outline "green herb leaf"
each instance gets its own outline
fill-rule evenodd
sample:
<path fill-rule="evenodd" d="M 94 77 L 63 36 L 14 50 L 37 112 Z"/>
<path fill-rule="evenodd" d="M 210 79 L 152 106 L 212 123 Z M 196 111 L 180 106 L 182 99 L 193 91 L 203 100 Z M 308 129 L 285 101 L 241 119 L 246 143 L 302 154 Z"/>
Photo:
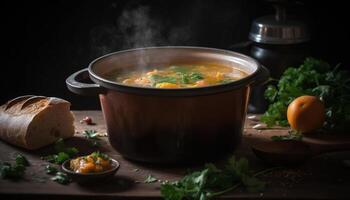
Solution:
<path fill-rule="evenodd" d="M 68 148 L 66 147 L 62 138 L 61 138 L 57 140 L 55 144 L 55 149 L 57 154 L 54 154 L 41 157 L 41 159 L 45 160 L 49 162 L 57 164 L 61 164 L 65 161 L 73 157 L 79 153 L 78 149 L 74 147 Z"/>
<path fill-rule="evenodd" d="M 189 72 L 191 70 L 187 67 L 182 66 L 178 66 L 172 65 L 174 66 L 170 66 L 170 69 L 176 72 L 182 73 L 185 74 Z"/>
<path fill-rule="evenodd" d="M 190 83 L 190 79 L 188 75 L 183 73 L 178 73 L 178 74 L 180 77 L 180 83 L 183 84 L 189 84 Z"/>
<path fill-rule="evenodd" d="M 303 135 L 300 133 L 292 131 L 291 132 L 290 130 L 288 135 L 274 136 L 271 137 L 271 140 L 276 141 L 292 140 L 300 141 L 302 139 Z"/>
<path fill-rule="evenodd" d="M 99 157 L 105 160 L 110 160 L 110 157 L 106 154 L 102 153 L 98 151 L 97 151 L 95 152 L 94 152 L 91 154 L 94 160 L 97 160 L 98 156 Z"/>
<path fill-rule="evenodd" d="M 46 173 L 49 174 L 55 174 L 59 171 L 58 170 L 57 168 L 52 166 L 53 165 L 46 165 L 45 168 Z"/>
<path fill-rule="evenodd" d="M 57 155 L 56 159 L 55 157 L 55 163 L 60 164 L 61 164 L 65 161 L 70 159 L 70 158 L 69 154 L 68 154 L 64 152 L 59 152 Z"/>
<path fill-rule="evenodd" d="M 41 157 L 41 159 L 47 161 L 51 163 L 55 163 L 57 156 L 56 154 L 51 154 L 53 155 L 49 155 Z"/>
<path fill-rule="evenodd" d="M 42 159 L 52 163 L 58 164 L 62 164 L 65 161 L 69 159 L 70 159 L 70 158 L 69 154 L 68 154 L 64 152 L 60 152 L 57 154 L 50 155 L 43 157 L 42 158 Z"/>
<path fill-rule="evenodd" d="M 172 83 L 176 84 L 177 83 L 177 79 L 176 77 L 168 76 L 163 76 L 156 74 L 154 74 L 150 76 L 150 78 L 152 82 L 153 85 L 155 85 L 159 83 Z"/>
<path fill-rule="evenodd" d="M 71 158 L 78 154 L 78 152 L 79 152 L 77 148 L 73 147 L 71 148 L 66 148 L 64 152 L 65 153 Z"/>
<path fill-rule="evenodd" d="M 201 73 L 197 72 L 194 72 L 190 74 L 189 78 L 191 83 L 204 79 L 204 77 Z"/>
<path fill-rule="evenodd" d="M 180 83 L 184 84 L 188 84 L 195 83 L 197 81 L 204 79 L 204 77 L 201 73 L 197 72 L 185 73 L 178 72 L 177 74 L 179 75 L 180 79 Z"/>
<path fill-rule="evenodd" d="M 83 134 L 84 134 L 86 138 L 91 139 L 100 139 L 99 136 L 98 132 L 95 130 L 85 130 Z"/>
<path fill-rule="evenodd" d="M 24 176 L 25 172 L 25 167 L 24 165 L 15 163 L 16 164 L 12 164 L 8 162 L 4 162 L 0 164 L 0 174 L 2 178 L 7 179 L 18 180 L 22 178 Z"/>
<path fill-rule="evenodd" d="M 23 155 L 19 154 L 17 154 L 15 160 L 17 165 L 30 166 L 30 164 L 28 160 Z"/>
<path fill-rule="evenodd" d="M 63 152 L 67 154 L 71 157 L 75 156 L 79 151 L 74 147 L 69 148 L 65 146 L 64 141 L 62 138 L 60 138 L 56 141 L 55 145 L 55 149 L 56 153 L 58 153 Z"/>
<path fill-rule="evenodd" d="M 183 189 L 177 186 L 174 185 L 176 184 L 162 184 L 161 187 L 161 193 L 164 199 L 169 200 L 180 200 L 185 199 L 186 193 L 187 192 Z"/>
<path fill-rule="evenodd" d="M 23 155 L 19 154 L 17 154 L 15 159 L 15 163 L 12 164 L 8 162 L 1 162 L 0 165 L 0 175 L 3 179 L 4 178 L 15 180 L 18 180 L 22 178 L 24 176 L 26 167 L 30 165 L 29 161 Z"/>
<path fill-rule="evenodd" d="M 61 184 L 65 185 L 70 183 L 71 181 L 71 180 L 68 176 L 68 175 L 62 172 L 57 172 L 55 176 L 50 179 Z"/>
<path fill-rule="evenodd" d="M 152 174 L 148 175 L 144 181 L 144 183 L 153 183 L 158 181 L 158 179 L 153 176 L 151 175 Z"/>
<path fill-rule="evenodd" d="M 83 134 L 84 134 L 87 139 L 88 139 L 91 146 L 96 147 L 102 146 L 101 145 L 99 141 L 100 140 L 98 132 L 94 130 L 85 130 Z"/>
<path fill-rule="evenodd" d="M 228 161 L 225 167 L 222 169 L 217 168 L 215 165 L 210 163 L 206 165 L 204 169 L 200 171 L 196 171 L 183 177 L 181 180 L 173 182 L 164 182 L 161 186 L 161 193 L 164 199 L 169 200 L 181 200 L 183 199 L 192 200 L 203 199 L 201 200 L 211 199 L 230 191 L 235 190 L 238 186 L 243 185 L 249 191 L 253 192 L 262 191 L 265 187 L 265 183 L 257 179 L 254 174 L 251 173 L 248 162 L 244 157 L 238 160 L 234 157 L 231 157 Z"/>

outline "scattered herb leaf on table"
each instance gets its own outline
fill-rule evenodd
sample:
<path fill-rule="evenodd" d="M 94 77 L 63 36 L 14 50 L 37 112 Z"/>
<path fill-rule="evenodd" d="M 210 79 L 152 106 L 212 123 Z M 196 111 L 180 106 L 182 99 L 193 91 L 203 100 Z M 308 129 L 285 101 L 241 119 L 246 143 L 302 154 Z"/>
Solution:
<path fill-rule="evenodd" d="M 271 136 L 271 140 L 276 141 L 292 140 L 301 141 L 303 136 L 302 134 L 297 132 L 291 131 L 290 132 L 289 130 L 288 135 L 277 135 Z"/>
<path fill-rule="evenodd" d="M 17 154 L 15 160 L 15 161 L 17 165 L 30 166 L 30 164 L 26 157 L 21 154 Z"/>
<path fill-rule="evenodd" d="M 28 160 L 22 155 L 21 154 L 17 154 L 15 160 L 15 162 L 11 164 L 10 162 L 1 162 L 0 165 L 0 175 L 3 179 L 4 178 L 15 180 L 18 180 L 22 178 L 24 176 L 26 167 L 30 165 Z"/>
<path fill-rule="evenodd" d="M 45 168 L 46 173 L 49 174 L 56 174 L 58 171 L 59 170 L 55 167 L 51 165 L 46 165 Z"/>
<path fill-rule="evenodd" d="M 84 134 L 84 135 L 89 141 L 90 145 L 94 147 L 98 147 L 102 145 L 101 144 L 99 141 L 100 139 L 99 137 L 99 133 L 97 131 L 93 130 L 85 130 L 83 134 Z"/>
<path fill-rule="evenodd" d="M 70 148 L 65 146 L 64 142 L 62 138 L 61 138 L 56 141 L 55 146 L 56 154 L 54 154 L 42 157 L 42 159 L 52 163 L 58 164 L 62 164 L 65 161 L 73 157 L 79 152 L 77 148 L 73 147 Z"/>
<path fill-rule="evenodd" d="M 148 175 L 144 181 L 144 183 L 153 183 L 158 181 L 158 179 L 154 177 L 154 176 L 150 174 L 151 175 Z"/>
<path fill-rule="evenodd" d="M 181 180 L 173 182 L 164 182 L 161 186 L 161 193 L 164 199 L 169 200 L 208 200 L 223 194 L 227 192 L 232 191 L 242 185 L 250 192 L 259 192 L 263 191 L 266 184 L 255 177 L 263 173 L 267 173 L 270 169 L 256 174 L 253 174 L 249 167 L 248 160 L 244 158 L 238 160 L 234 157 L 231 157 L 225 167 L 222 169 L 217 168 L 214 164 L 207 164 L 203 170 L 194 172 L 182 178 Z"/>
<path fill-rule="evenodd" d="M 55 176 L 50 179 L 61 184 L 66 185 L 70 183 L 71 181 L 71 180 L 66 173 L 61 172 L 57 172 Z"/>

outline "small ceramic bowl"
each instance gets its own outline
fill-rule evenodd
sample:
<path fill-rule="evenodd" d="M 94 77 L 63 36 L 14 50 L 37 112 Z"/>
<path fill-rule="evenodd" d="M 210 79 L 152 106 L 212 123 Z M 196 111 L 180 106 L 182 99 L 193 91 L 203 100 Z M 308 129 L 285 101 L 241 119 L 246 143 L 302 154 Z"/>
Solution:
<path fill-rule="evenodd" d="M 75 181 L 80 183 L 84 183 L 98 181 L 102 181 L 107 180 L 110 178 L 112 178 L 119 168 L 120 166 L 119 162 L 117 160 L 111 159 L 112 163 L 112 168 L 108 170 L 102 172 L 90 173 L 80 173 L 73 171 L 70 167 L 70 160 L 66 160 L 62 165 L 62 170 L 66 173 Z"/>

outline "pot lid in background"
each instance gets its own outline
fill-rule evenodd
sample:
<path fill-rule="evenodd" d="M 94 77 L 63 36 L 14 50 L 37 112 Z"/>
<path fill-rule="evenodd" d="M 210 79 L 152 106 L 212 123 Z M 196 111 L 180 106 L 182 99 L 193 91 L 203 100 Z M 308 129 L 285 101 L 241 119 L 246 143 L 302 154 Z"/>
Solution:
<path fill-rule="evenodd" d="M 288 19 L 286 15 L 285 5 L 281 4 L 274 4 L 276 11 L 275 15 L 268 16 L 264 16 L 257 19 L 253 22 L 249 35 L 250 40 L 258 43 L 271 44 L 294 44 L 306 42 L 310 40 L 310 35 L 308 26 L 304 22 L 296 20 Z"/>

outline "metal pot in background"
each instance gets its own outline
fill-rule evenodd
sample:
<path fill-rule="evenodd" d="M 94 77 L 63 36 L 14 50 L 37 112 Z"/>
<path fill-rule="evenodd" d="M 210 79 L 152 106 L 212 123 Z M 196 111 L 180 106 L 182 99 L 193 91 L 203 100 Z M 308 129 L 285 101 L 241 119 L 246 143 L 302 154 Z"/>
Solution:
<path fill-rule="evenodd" d="M 306 57 L 310 55 L 310 49 L 309 45 L 310 35 L 309 28 L 303 21 L 287 18 L 285 8 L 286 4 L 274 2 L 274 6 L 276 10 L 275 15 L 265 16 L 258 18 L 252 23 L 249 38 L 250 41 L 231 46 L 231 49 L 242 52 L 256 59 L 270 70 L 271 78 L 278 80 L 286 68 L 299 66 Z M 264 92 L 266 88 L 266 85 L 262 85 L 253 88 L 250 99 L 248 108 L 248 112 L 253 113 L 262 113 L 266 111 L 268 104 L 264 96 Z"/>

